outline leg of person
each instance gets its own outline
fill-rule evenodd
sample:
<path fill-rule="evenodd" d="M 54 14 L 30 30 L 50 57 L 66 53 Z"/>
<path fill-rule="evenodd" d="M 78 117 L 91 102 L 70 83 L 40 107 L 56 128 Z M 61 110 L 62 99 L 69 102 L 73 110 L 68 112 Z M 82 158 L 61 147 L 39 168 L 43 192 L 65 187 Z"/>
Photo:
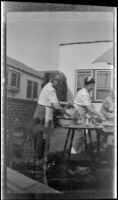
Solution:
<path fill-rule="evenodd" d="M 108 134 L 107 132 L 103 132 L 102 135 L 103 135 L 102 144 L 102 148 L 106 149 L 108 146 L 107 142 Z"/>
<path fill-rule="evenodd" d="M 77 153 L 81 153 L 83 149 L 84 143 L 84 135 L 83 130 L 78 130 L 76 131 L 75 132 L 75 136 L 73 142 L 73 147 Z"/>
<path fill-rule="evenodd" d="M 44 151 L 44 157 L 43 172 L 43 180 L 45 185 L 48 185 L 47 175 L 46 172 L 47 168 L 48 156 L 49 145 L 50 135 L 51 127 L 49 126 L 50 127 L 45 127 L 45 135 L 46 133 L 45 137 L 46 136 L 45 140 Z"/>
<path fill-rule="evenodd" d="M 43 131 L 39 131 L 37 132 L 36 141 L 36 150 L 37 158 L 40 159 L 38 160 L 43 159 L 44 153 L 44 146 L 45 140 L 43 138 Z"/>
<path fill-rule="evenodd" d="M 108 145 L 113 146 L 114 140 L 114 138 L 113 133 L 109 133 L 107 139 L 107 141 Z"/>

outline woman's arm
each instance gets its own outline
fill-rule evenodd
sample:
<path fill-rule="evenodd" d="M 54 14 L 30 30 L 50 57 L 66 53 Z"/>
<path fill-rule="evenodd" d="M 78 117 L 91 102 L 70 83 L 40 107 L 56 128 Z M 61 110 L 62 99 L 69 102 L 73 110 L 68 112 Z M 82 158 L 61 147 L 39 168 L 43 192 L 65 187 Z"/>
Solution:
<path fill-rule="evenodd" d="M 100 119 L 103 121 L 105 120 L 104 116 L 95 110 L 95 108 L 91 105 L 89 106 L 87 106 L 87 108 L 88 112 L 89 112 L 95 115 Z"/>
<path fill-rule="evenodd" d="M 61 111 L 61 113 L 67 115 L 69 117 L 71 117 L 71 115 L 67 112 L 66 111 L 63 107 L 62 108 L 59 102 L 55 102 L 57 103 L 52 103 L 52 106 L 57 110 Z"/>

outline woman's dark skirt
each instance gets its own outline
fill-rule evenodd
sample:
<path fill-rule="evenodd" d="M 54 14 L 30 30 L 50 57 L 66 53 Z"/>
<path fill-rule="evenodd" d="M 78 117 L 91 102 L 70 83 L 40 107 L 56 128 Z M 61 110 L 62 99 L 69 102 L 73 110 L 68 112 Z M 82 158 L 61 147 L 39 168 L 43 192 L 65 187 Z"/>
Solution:
<path fill-rule="evenodd" d="M 36 155 L 37 159 L 39 159 L 39 160 L 43 158 L 44 156 L 44 155 L 45 139 L 43 137 L 45 129 L 45 106 L 40 105 L 38 104 L 35 111 L 33 118 L 33 131 L 35 140 L 34 140 Z"/>

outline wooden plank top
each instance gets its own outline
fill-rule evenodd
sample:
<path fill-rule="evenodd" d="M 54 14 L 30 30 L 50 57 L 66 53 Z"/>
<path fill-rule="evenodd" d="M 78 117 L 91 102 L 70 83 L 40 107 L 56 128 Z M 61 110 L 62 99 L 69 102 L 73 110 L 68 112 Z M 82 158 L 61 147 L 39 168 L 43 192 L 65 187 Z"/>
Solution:
<path fill-rule="evenodd" d="M 61 192 L 54 189 L 41 183 L 37 182 L 37 181 L 30 178 L 12 169 L 8 167 L 7 168 L 7 192 L 10 193 L 61 193 Z"/>
<path fill-rule="evenodd" d="M 64 128 L 77 129 L 103 129 L 104 127 L 105 126 L 91 124 L 75 124 L 73 125 L 69 125 L 61 126 Z"/>
<path fill-rule="evenodd" d="M 87 129 L 92 130 L 90 129 L 96 130 L 100 129 L 106 132 L 112 132 L 113 134 L 114 130 L 114 128 L 113 130 L 114 124 L 110 122 L 105 121 L 107 122 L 104 122 L 100 124 L 96 125 L 98 124 L 89 124 L 91 123 L 85 124 L 87 123 L 83 124 L 72 124 L 68 125 L 70 124 L 64 125 L 60 125 L 64 128 L 73 129 Z"/>

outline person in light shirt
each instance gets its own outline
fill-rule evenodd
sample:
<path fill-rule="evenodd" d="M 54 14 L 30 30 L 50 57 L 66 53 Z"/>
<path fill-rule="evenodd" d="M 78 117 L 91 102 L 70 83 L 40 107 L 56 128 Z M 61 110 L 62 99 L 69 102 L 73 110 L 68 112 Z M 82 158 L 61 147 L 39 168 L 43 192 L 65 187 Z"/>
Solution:
<path fill-rule="evenodd" d="M 114 118 L 114 93 L 112 89 L 111 90 L 109 96 L 107 97 L 106 98 L 103 102 L 101 108 L 100 112 L 102 113 L 107 121 L 109 121 L 113 122 Z"/>
<path fill-rule="evenodd" d="M 48 83 L 43 87 L 38 100 L 38 104 L 33 117 L 34 131 L 35 136 L 36 134 L 36 150 L 38 159 L 43 159 L 44 149 L 46 136 L 45 132 L 45 128 L 51 127 L 53 118 L 53 115 L 54 109 L 60 110 L 63 113 L 68 115 L 65 110 L 61 107 L 58 99 L 56 91 L 60 81 L 65 77 L 63 73 L 59 72 L 55 72 L 57 73 L 52 74 Z"/>
<path fill-rule="evenodd" d="M 86 117 L 88 113 L 92 118 L 93 115 L 98 117 L 101 121 L 104 121 L 105 119 L 103 115 L 95 110 L 94 106 L 92 105 L 91 98 L 90 94 L 94 87 L 95 81 L 92 77 L 87 77 L 86 79 L 85 77 L 84 83 L 84 87 L 78 91 L 75 97 L 74 101 L 74 105 L 77 111 L 78 115 L 78 122 L 81 123 L 85 123 L 86 121 Z M 75 149 L 79 148 L 83 142 L 83 133 L 82 135 L 79 139 L 75 138 Z"/>
<path fill-rule="evenodd" d="M 114 93 L 112 88 L 111 90 L 108 97 L 105 97 L 107 98 L 103 101 L 100 111 L 103 115 L 105 118 L 105 122 L 103 124 L 105 125 L 106 123 L 106 128 L 105 128 L 102 130 L 98 132 L 103 136 L 102 141 L 102 148 L 106 149 L 108 146 L 113 144 L 113 131 L 114 133 L 112 125 L 111 127 L 107 127 L 107 123 L 109 126 L 110 124 L 113 125 L 114 121 Z"/>
<path fill-rule="evenodd" d="M 92 77 L 88 77 L 86 78 L 85 78 L 84 82 L 84 86 L 81 90 L 80 89 L 77 93 L 74 100 L 74 104 L 76 108 L 77 109 L 79 114 L 80 114 L 80 119 L 81 117 L 83 123 L 84 121 L 85 123 L 86 113 L 90 113 L 89 114 L 97 116 L 99 119 L 104 120 L 104 119 L 103 115 L 96 111 L 93 105 L 92 105 L 90 93 L 93 89 L 94 87 L 95 81 Z"/>

